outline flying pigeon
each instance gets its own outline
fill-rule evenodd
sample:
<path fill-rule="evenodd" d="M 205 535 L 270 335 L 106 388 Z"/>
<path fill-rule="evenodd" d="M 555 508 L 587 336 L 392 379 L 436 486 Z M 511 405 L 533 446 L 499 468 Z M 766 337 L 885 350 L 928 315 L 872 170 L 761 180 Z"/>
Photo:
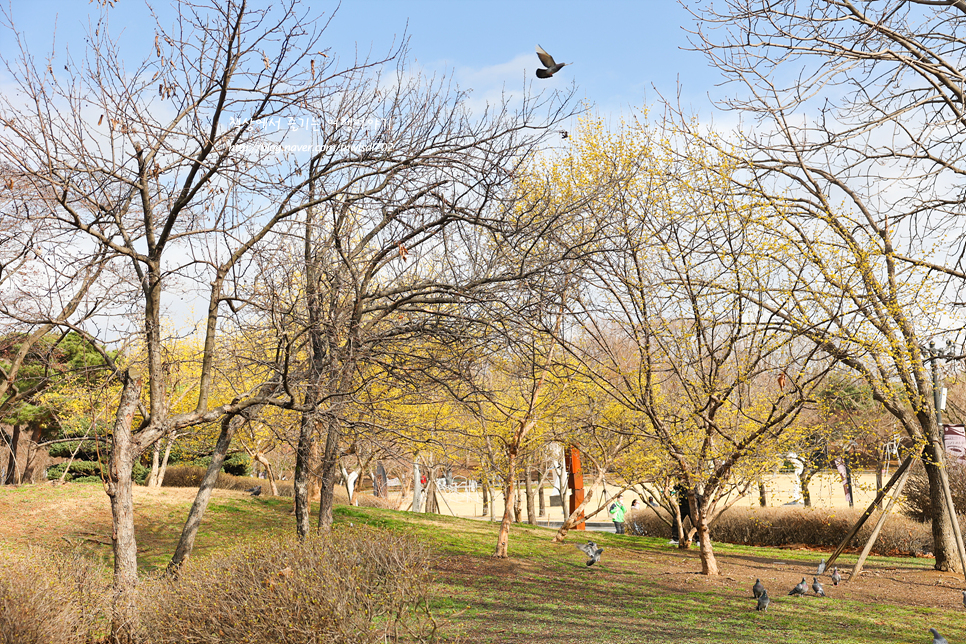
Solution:
<path fill-rule="evenodd" d="M 948 644 L 948 641 L 941 635 L 939 633 L 935 628 L 930 628 L 929 630 L 933 635 L 933 644 Z"/>
<path fill-rule="evenodd" d="M 788 594 L 790 596 L 805 596 L 807 592 L 807 589 L 805 577 L 803 577 L 800 583 L 795 586 Z"/>
<path fill-rule="evenodd" d="M 823 588 L 820 582 L 818 582 L 817 577 L 813 577 L 813 581 L 812 588 L 817 596 L 825 597 L 826 596 Z"/>
<path fill-rule="evenodd" d="M 754 584 L 752 589 L 754 598 L 758 598 L 766 592 L 764 586 L 761 584 L 760 579 L 756 579 L 756 583 Z"/>
<path fill-rule="evenodd" d="M 842 578 L 836 566 L 833 570 L 831 577 L 833 581 L 833 585 L 837 586 Z M 964 591 L 964 604 L 966 604 L 966 591 Z"/>
<path fill-rule="evenodd" d="M 536 69 L 536 76 L 539 78 L 548 78 L 552 76 L 568 63 L 556 63 L 550 54 L 546 52 L 543 48 L 537 45 L 536 50 L 538 56 L 541 62 L 547 69 Z"/>
<path fill-rule="evenodd" d="M 758 599 L 756 610 L 760 612 L 763 611 L 767 611 L 768 606 L 770 602 L 770 599 L 766 591 L 763 590 L 761 594 Z"/>
<path fill-rule="evenodd" d="M 589 558 L 585 565 L 590 566 L 599 561 L 603 549 L 598 547 L 596 543 L 592 541 L 588 541 L 587 544 L 576 544 L 576 547 L 585 553 Z"/>
<path fill-rule="evenodd" d="M 825 558 L 824 560 L 823 558 L 817 568 L 817 575 L 821 575 L 825 572 L 826 566 Z"/>

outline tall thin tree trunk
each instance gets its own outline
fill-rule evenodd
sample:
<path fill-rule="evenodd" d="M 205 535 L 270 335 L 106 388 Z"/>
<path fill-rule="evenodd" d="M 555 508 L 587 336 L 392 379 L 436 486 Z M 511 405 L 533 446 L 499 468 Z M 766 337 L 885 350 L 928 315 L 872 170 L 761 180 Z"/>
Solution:
<path fill-rule="evenodd" d="M 146 482 L 146 487 L 150 489 L 157 487 L 157 481 L 160 468 L 160 440 L 154 444 L 152 451 L 152 467 Z"/>
<path fill-rule="evenodd" d="M 500 558 L 508 558 L 508 541 L 510 525 L 512 521 L 512 510 L 513 496 L 515 491 L 516 473 L 516 461 L 517 455 L 513 444 L 508 451 L 507 460 L 508 474 L 504 488 L 504 512 L 501 524 L 494 556 Z"/>
<path fill-rule="evenodd" d="M 113 525 L 114 583 L 111 624 L 112 641 L 116 644 L 126 644 L 133 641 L 138 627 L 135 596 L 137 581 L 137 549 L 134 527 L 133 484 L 133 467 L 139 456 L 137 444 L 133 438 L 131 425 L 137 408 L 141 389 L 141 381 L 126 373 L 123 377 L 124 383 L 112 434 L 112 447 L 105 490 L 110 499 Z"/>
<path fill-rule="evenodd" d="M 326 442 L 321 461 L 320 491 L 319 512 L 317 530 L 321 533 L 326 533 L 331 530 L 333 522 L 334 496 L 338 471 L 338 465 L 341 454 L 340 445 L 342 434 L 341 419 L 339 415 L 340 407 L 336 406 L 334 410 L 325 415 Z"/>
<path fill-rule="evenodd" d="M 488 480 L 485 471 L 481 481 L 482 507 L 481 516 L 485 516 L 489 513 L 490 497 L 491 495 Z"/>
<path fill-rule="evenodd" d="M 169 463 L 170 455 L 174 442 L 177 437 L 177 434 L 172 434 L 167 441 L 161 461 L 159 472 L 157 476 L 156 485 L 158 488 L 162 487 L 164 478 L 166 473 L 166 469 Z"/>
<path fill-rule="evenodd" d="M 259 463 L 265 468 L 269 482 L 272 496 L 279 496 L 275 473 L 270 461 L 267 458 L 264 453 L 257 451 L 254 456 L 254 460 Z"/>
<path fill-rule="evenodd" d="M 513 499 L 514 523 L 522 523 L 523 513 L 522 506 L 521 491 L 518 480 L 515 484 L 516 488 Z"/>
<path fill-rule="evenodd" d="M 190 509 L 174 554 L 167 566 L 168 574 L 176 574 L 191 554 L 197 533 L 211 497 L 218 477 L 235 431 L 246 420 L 240 415 L 222 417 L 219 436 L 212 454 L 211 462 L 208 467 L 196 494 L 194 501 Z"/>
<path fill-rule="evenodd" d="M 541 477 L 537 487 L 538 504 L 539 512 L 539 516 L 542 517 L 546 516 L 546 508 L 545 493 L 544 488 L 543 477 Z"/>
<path fill-rule="evenodd" d="M 296 527 L 298 537 L 301 541 L 307 538 L 310 528 L 310 513 L 309 480 L 313 467 L 312 456 L 317 413 L 313 412 L 303 412 L 301 417 L 299 438 L 296 451 L 296 462 L 293 480 Z"/>
<path fill-rule="evenodd" d="M 21 425 L 18 423 L 13 426 L 11 440 L 9 446 L 10 451 L 6 479 L 5 484 L 10 485 L 19 483 L 18 470 L 18 453 L 21 434 Z"/>
<path fill-rule="evenodd" d="M 767 491 L 764 483 L 762 480 L 758 480 L 758 485 L 759 499 L 760 507 L 767 507 Z"/>
<path fill-rule="evenodd" d="M 528 524 L 533 525 L 537 525 L 537 518 L 535 509 L 534 488 L 531 479 L 531 467 L 529 466 L 525 468 L 525 490 L 526 498 L 527 520 Z"/>

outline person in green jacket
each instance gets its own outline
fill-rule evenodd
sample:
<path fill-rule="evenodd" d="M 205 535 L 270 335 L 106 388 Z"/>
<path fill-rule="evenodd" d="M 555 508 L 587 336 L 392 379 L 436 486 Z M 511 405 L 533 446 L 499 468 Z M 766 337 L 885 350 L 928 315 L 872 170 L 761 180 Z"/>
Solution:
<path fill-rule="evenodd" d="M 622 497 L 618 497 L 609 507 L 609 512 L 611 519 L 615 525 L 615 530 L 617 534 L 624 534 L 625 532 L 624 522 L 626 509 L 622 502 Z"/>

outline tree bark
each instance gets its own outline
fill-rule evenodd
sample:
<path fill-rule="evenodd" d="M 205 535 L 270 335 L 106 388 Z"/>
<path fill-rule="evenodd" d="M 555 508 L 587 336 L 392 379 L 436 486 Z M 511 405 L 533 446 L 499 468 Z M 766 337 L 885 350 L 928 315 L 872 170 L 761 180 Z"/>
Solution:
<path fill-rule="evenodd" d="M 537 518 L 535 506 L 534 491 L 534 487 L 531 478 L 531 467 L 527 466 L 525 474 L 525 490 L 526 498 L 527 520 L 528 524 L 533 525 L 537 525 Z"/>
<path fill-rule="evenodd" d="M 263 452 L 257 451 L 254 456 L 254 460 L 259 463 L 265 468 L 269 482 L 272 496 L 279 496 L 275 472 L 270 462 Z"/>
<path fill-rule="evenodd" d="M 930 488 L 930 500 L 932 508 L 932 530 L 936 570 L 945 571 L 963 572 L 958 556 L 956 543 L 950 516 L 947 510 L 946 498 L 943 490 L 940 471 L 941 455 L 936 452 L 936 443 L 930 443 L 924 450 L 924 456 L 923 460 Z"/>
<path fill-rule="evenodd" d="M 123 388 L 112 435 L 112 447 L 109 463 L 108 477 L 105 482 L 106 492 L 110 499 L 114 530 L 112 537 L 114 558 L 114 591 L 112 603 L 111 632 L 112 641 L 116 644 L 126 644 L 134 640 L 138 623 L 136 609 L 137 563 L 137 547 L 135 537 L 133 494 L 133 467 L 140 455 L 139 447 L 132 434 L 132 421 L 138 405 L 141 389 L 141 380 L 132 378 L 129 373 L 125 373 Z"/>
<path fill-rule="evenodd" d="M 507 458 L 508 476 L 504 488 L 504 512 L 500 527 L 497 544 L 494 553 L 494 557 L 501 558 L 508 558 L 508 541 L 510 525 L 512 521 L 512 510 L 513 496 L 515 491 L 516 467 L 517 452 L 511 447 L 507 454 Z"/>
<path fill-rule="evenodd" d="M 341 405 L 336 405 L 333 410 L 325 414 L 326 436 L 326 444 L 322 455 L 320 483 L 321 483 L 317 532 L 326 533 L 331 530 L 333 522 L 334 494 L 341 450 L 339 446 L 342 438 L 342 428 L 340 415 Z"/>
<path fill-rule="evenodd" d="M 21 425 L 18 423 L 13 426 L 12 431 L 11 440 L 8 446 L 10 451 L 6 476 L 5 484 L 8 485 L 19 483 L 18 475 L 18 453 L 21 434 Z"/>
<path fill-rule="evenodd" d="M 306 539 L 309 533 L 310 527 L 309 477 L 313 468 L 312 457 L 317 412 L 302 412 L 301 417 L 299 438 L 296 451 L 296 464 L 293 479 L 295 514 L 297 535 L 300 540 Z"/>
<path fill-rule="evenodd" d="M 174 554 L 167 566 L 167 573 L 176 575 L 189 557 L 192 551 L 196 536 L 214 488 L 235 431 L 245 420 L 241 414 L 233 416 L 222 417 L 220 433 L 213 452 L 211 461 L 203 478 L 187 518 Z"/>
<path fill-rule="evenodd" d="M 481 516 L 486 516 L 490 510 L 491 494 L 486 473 L 484 472 L 481 483 L 482 497 L 482 509 Z"/>

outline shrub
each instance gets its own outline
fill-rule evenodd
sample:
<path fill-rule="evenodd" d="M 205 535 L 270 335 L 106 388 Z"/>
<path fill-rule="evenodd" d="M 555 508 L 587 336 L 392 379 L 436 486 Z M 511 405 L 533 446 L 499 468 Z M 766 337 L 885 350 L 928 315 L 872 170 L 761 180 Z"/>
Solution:
<path fill-rule="evenodd" d="M 177 579 L 156 579 L 139 595 L 148 599 L 141 608 L 144 631 L 153 644 L 246 644 L 309 643 L 346 644 L 383 642 L 404 635 L 407 641 L 428 642 L 436 640 L 436 625 L 428 611 L 428 554 L 420 544 L 405 535 L 363 527 L 337 529 L 330 536 L 310 538 L 301 543 L 293 538 L 241 546 L 217 557 L 188 565 Z"/>
<path fill-rule="evenodd" d="M 789 507 L 772 508 L 731 508 L 711 525 L 711 538 L 716 541 L 729 543 L 776 547 L 794 545 L 828 548 L 836 547 L 861 515 L 863 510 Z M 932 537 L 929 525 L 920 523 L 900 514 L 893 514 L 887 519 L 872 550 L 873 555 L 912 555 L 931 550 Z M 671 530 L 648 509 L 629 514 L 627 521 L 629 533 L 645 536 L 669 536 Z M 849 544 L 849 548 L 861 548 L 869 537 L 879 514 L 874 514 Z"/>
<path fill-rule="evenodd" d="M 31 549 L 21 556 L 5 557 L 0 565 L 0 644 L 79 644 L 94 640 L 108 629 L 106 606 L 109 583 L 99 564 L 76 554 L 63 554 Z"/>
<path fill-rule="evenodd" d="M 918 521 L 925 522 L 932 521 L 932 505 L 929 493 L 929 483 L 922 462 L 917 460 L 912 466 L 913 471 L 910 475 L 903 492 L 903 510 L 910 517 Z M 950 461 L 947 465 L 947 472 L 955 506 L 958 514 L 966 514 L 966 465 Z"/>

